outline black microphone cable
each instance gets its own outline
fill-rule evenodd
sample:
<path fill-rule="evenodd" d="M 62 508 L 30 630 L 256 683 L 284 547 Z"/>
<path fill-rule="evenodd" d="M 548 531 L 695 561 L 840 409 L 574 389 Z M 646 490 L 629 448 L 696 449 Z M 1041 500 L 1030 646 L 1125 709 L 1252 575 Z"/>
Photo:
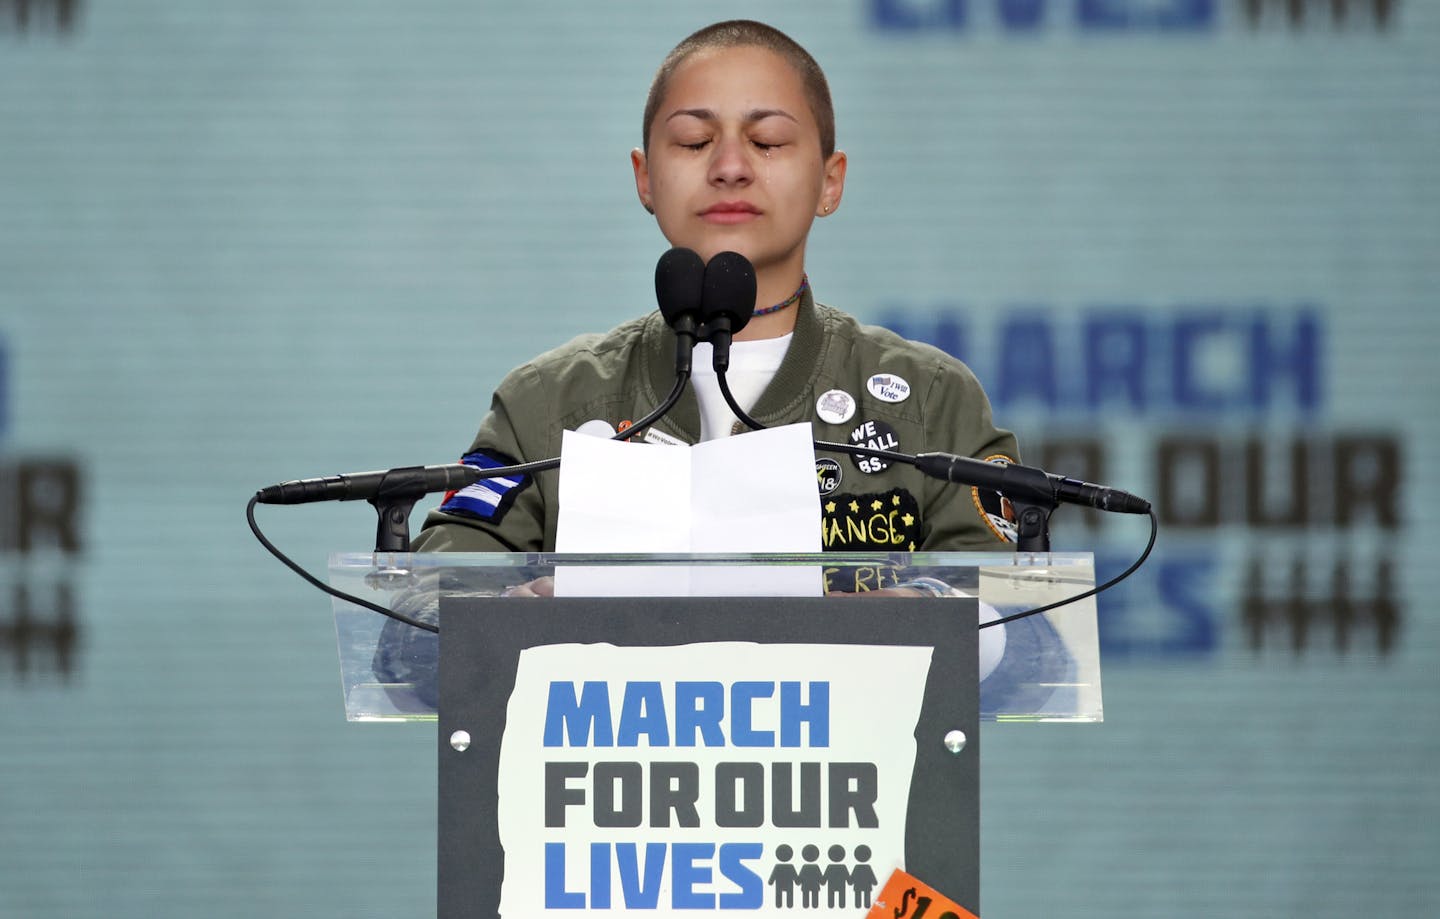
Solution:
<path fill-rule="evenodd" d="M 267 490 L 254 494 L 247 505 L 246 515 L 251 531 L 266 550 L 303 579 L 327 594 L 425 631 L 438 632 L 438 627 L 418 621 L 369 601 L 334 588 L 315 577 L 287 556 L 263 534 L 255 518 L 254 509 Z M 992 627 L 1035 615 L 1097 595 L 1115 586 L 1139 569 L 1150 555 L 1158 538 L 1158 517 L 1143 499 L 1134 499 L 1143 503 L 1151 523 L 1151 532 L 1145 549 L 1127 569 L 1104 583 L 1070 597 L 982 624 L 980 628 Z M 863 457 L 870 457 L 913 466 L 933 477 L 944 478 L 932 463 L 922 463 L 923 459 L 934 458 L 937 454 L 924 454 L 919 457 L 894 451 L 817 440 L 812 442 L 815 449 Z M 485 470 L 474 467 L 465 467 L 473 471 L 474 481 L 522 475 L 559 468 L 559 457 Z M 628 439 L 651 425 L 669 410 L 682 392 L 688 375 L 681 371 L 665 402 L 635 424 L 613 436 L 612 440 Z M 1052 477 L 1073 492 L 1076 485 L 1092 487 L 1072 480 Z M 745 417 L 730 398 L 730 405 L 739 417 Z M 722 392 L 727 391 L 721 375 Z M 947 477 L 954 484 L 965 484 Z"/>
<path fill-rule="evenodd" d="M 1150 518 L 1150 534 L 1146 547 L 1135 561 L 1121 573 L 1105 582 L 1075 595 L 1047 604 L 990 621 L 978 627 L 984 629 L 1036 615 L 1098 595 L 1117 585 L 1139 569 L 1150 556 L 1158 537 L 1158 517 L 1146 501 L 1144 511 Z M 816 449 L 847 454 L 852 456 L 871 457 L 913 466 L 934 477 L 941 477 L 936 473 L 928 470 L 917 456 L 898 452 L 818 440 L 813 442 Z M 953 484 L 961 484 L 948 479 Z"/>
<path fill-rule="evenodd" d="M 261 530 L 255 517 L 255 505 L 261 501 L 262 492 L 257 492 L 247 503 L 246 518 L 253 535 L 269 553 L 308 583 L 329 595 L 422 630 L 438 633 L 438 627 L 412 618 L 328 585 L 307 571 L 271 542 Z M 612 436 L 612 440 L 625 440 L 648 428 L 672 408 L 682 394 L 689 374 L 679 374 L 670 393 L 662 404 L 638 422 Z M 528 474 L 554 469 L 560 466 L 559 457 L 515 465 L 482 470 L 477 467 L 465 467 L 478 473 L 474 481 Z"/>
<path fill-rule="evenodd" d="M 363 608 L 368 609 L 405 624 L 428 632 L 439 633 L 438 626 L 419 621 L 364 599 L 334 588 L 315 577 L 287 556 L 264 535 L 255 519 L 254 510 L 259 498 L 258 492 L 247 504 L 246 515 L 251 531 L 262 545 L 266 549 L 285 566 L 293 571 L 310 584 L 327 594 Z"/>
<path fill-rule="evenodd" d="M 690 376 L 689 372 L 679 372 L 671 391 L 659 406 L 643 418 L 611 437 L 612 440 L 626 440 L 638 434 L 651 426 L 672 409 L 682 394 Z"/>
<path fill-rule="evenodd" d="M 751 430 L 764 430 L 766 426 L 757 421 L 750 416 L 739 406 L 730 389 L 725 370 L 717 370 L 716 377 L 720 391 L 726 403 L 736 418 Z"/>
<path fill-rule="evenodd" d="M 422 622 L 362 598 L 330 586 L 317 578 L 289 557 L 266 537 L 260 528 L 255 517 L 255 507 L 261 500 L 264 489 L 251 497 L 246 508 L 246 518 L 253 535 L 270 554 L 308 583 L 329 595 L 419 629 L 438 634 L 439 628 L 432 624 Z M 558 468 L 560 464 L 558 457 L 505 467 L 482 470 L 476 467 L 465 467 L 476 472 L 475 481 L 526 474 Z M 615 440 L 624 436 L 617 434 Z"/>
<path fill-rule="evenodd" d="M 983 629 L 1000 625 L 1039 614 L 1098 595 L 1123 581 L 1141 567 L 1151 554 L 1158 536 L 1158 517 L 1152 508 L 1147 512 L 1151 525 L 1149 539 L 1145 548 L 1138 558 L 1120 574 L 1103 583 L 1078 594 L 1047 604 L 980 624 L 979 628 Z"/>
<path fill-rule="evenodd" d="M 434 633 L 440 632 L 437 626 L 419 621 L 364 599 L 334 588 L 315 577 L 287 556 L 263 534 L 254 516 L 254 509 L 260 498 L 258 491 L 247 503 L 246 516 L 250 529 L 262 546 L 283 564 L 313 586 L 327 594 L 422 630 Z M 1099 594 L 1115 586 L 1139 569 L 1151 554 L 1158 537 L 1158 519 L 1153 510 L 1147 511 L 1151 524 L 1149 540 L 1142 554 L 1122 573 L 1097 586 L 1070 597 L 982 624 L 978 628 L 988 628 L 1046 612 Z M 889 461 L 915 465 L 915 457 L 903 453 L 815 440 L 815 448 L 857 456 L 875 457 Z M 557 458 L 485 470 L 477 479 L 507 477 L 557 468 L 561 461 Z M 621 439 L 638 425 L 612 438 Z"/>

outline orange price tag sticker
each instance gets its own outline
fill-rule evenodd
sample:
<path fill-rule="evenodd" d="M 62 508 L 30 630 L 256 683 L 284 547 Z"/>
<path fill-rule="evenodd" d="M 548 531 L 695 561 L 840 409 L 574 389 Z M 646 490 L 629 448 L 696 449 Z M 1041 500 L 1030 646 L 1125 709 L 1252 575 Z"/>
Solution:
<path fill-rule="evenodd" d="M 897 869 L 893 872 L 867 914 L 866 919 L 979 919 L 973 913 L 941 894 L 933 888 L 905 872 Z"/>

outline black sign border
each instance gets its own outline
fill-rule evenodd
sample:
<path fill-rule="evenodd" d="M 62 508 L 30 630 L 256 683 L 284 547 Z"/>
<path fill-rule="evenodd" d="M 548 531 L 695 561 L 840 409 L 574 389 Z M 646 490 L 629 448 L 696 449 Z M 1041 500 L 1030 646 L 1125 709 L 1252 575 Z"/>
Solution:
<path fill-rule="evenodd" d="M 500 744 L 522 649 L 571 643 L 650 647 L 733 641 L 767 644 L 842 644 L 934 647 L 916 731 L 917 751 L 905 824 L 906 870 L 979 915 L 979 751 L 977 611 L 975 599 L 894 597 L 697 599 L 693 598 L 500 599 L 446 594 L 441 601 L 440 701 L 438 743 L 438 917 L 498 917 L 505 861 L 498 828 L 498 779 Z M 959 755 L 947 749 L 942 738 L 958 728 L 967 741 Z M 462 753 L 451 746 L 452 733 L 468 731 L 472 744 Z M 477 795 L 473 789 L 497 789 Z"/>

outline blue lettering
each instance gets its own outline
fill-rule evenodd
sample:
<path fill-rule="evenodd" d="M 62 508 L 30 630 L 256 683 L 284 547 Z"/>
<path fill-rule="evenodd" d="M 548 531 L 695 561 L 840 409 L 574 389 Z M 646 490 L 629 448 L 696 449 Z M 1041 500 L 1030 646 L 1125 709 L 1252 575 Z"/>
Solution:
<path fill-rule="evenodd" d="M 719 867 L 721 875 L 741 889 L 737 892 L 724 892 L 719 897 L 719 909 L 761 909 L 764 901 L 764 882 L 754 870 L 747 866 L 744 862 L 758 860 L 763 856 L 764 846 L 759 843 L 729 843 L 721 846 L 719 852 Z"/>
<path fill-rule="evenodd" d="M 1250 354 L 1251 380 L 1250 403 L 1255 409 L 1270 405 L 1273 399 L 1272 382 L 1287 379 L 1293 385 L 1297 405 L 1307 411 L 1316 410 L 1320 401 L 1319 353 L 1321 348 L 1319 321 L 1313 309 L 1303 311 L 1296 316 L 1290 342 L 1282 344 L 1276 341 L 1279 335 L 1266 315 L 1257 315 L 1251 323 Z"/>
<path fill-rule="evenodd" d="M 1139 584 L 1128 591 L 1109 592 L 1099 608 L 1102 656 L 1156 658 L 1213 654 L 1218 648 L 1217 614 L 1213 606 L 1217 561 L 1212 552 L 1153 557 L 1146 567 L 1153 568 L 1153 593 L 1143 597 Z M 1129 560 L 1096 557 L 1097 582 L 1119 573 Z"/>
<path fill-rule="evenodd" d="M 1184 408 L 1207 411 L 1221 410 L 1237 400 L 1232 389 L 1228 394 L 1223 387 L 1222 378 L 1234 381 L 1242 375 L 1232 347 L 1227 353 L 1224 348 L 1228 322 L 1217 312 L 1182 317 L 1177 323 L 1172 344 L 1172 389 L 1177 404 Z M 1207 387 L 1205 378 L 1211 377 L 1211 386 Z"/>
<path fill-rule="evenodd" d="M 967 20 L 965 0 L 943 0 L 930 4 L 928 9 L 920 8 L 911 0 L 872 0 L 870 9 L 872 25 L 877 28 L 900 31 L 916 31 L 937 26 L 963 30 Z"/>
<path fill-rule="evenodd" d="M 962 361 L 969 362 L 969 357 L 972 353 L 968 345 L 968 334 L 958 311 L 945 311 L 940 314 L 934 326 L 934 334 L 930 341 L 932 345 Z"/>
<path fill-rule="evenodd" d="M 1034 30 L 1043 23 L 1047 7 L 1047 0 L 998 0 L 997 12 L 1001 22 L 1007 30 Z"/>
<path fill-rule="evenodd" d="M 1082 27 L 1093 29 L 1123 29 L 1131 26 L 1131 19 L 1127 5 L 1123 0 L 1079 0 L 1076 8 L 1077 20 Z"/>
<path fill-rule="evenodd" d="M 765 882 L 749 863 L 762 859 L 765 847 L 759 843 L 728 843 L 718 847 L 718 862 L 716 866 L 717 846 L 713 843 L 645 843 L 641 866 L 639 844 L 632 842 L 590 842 L 588 905 L 590 909 L 657 909 L 663 891 L 670 889 L 670 907 L 677 910 L 758 909 L 764 905 Z M 565 876 L 567 848 L 563 842 L 545 842 L 545 908 L 549 909 L 586 909 L 587 892 L 567 889 Z M 704 889 L 714 886 L 717 866 L 719 875 L 736 888 L 719 893 Z M 621 896 L 618 903 L 614 902 L 612 872 L 616 868 L 620 877 Z M 671 869 L 668 885 L 665 878 L 667 860 Z"/>
<path fill-rule="evenodd" d="M 809 684 L 810 703 L 801 702 L 801 684 L 797 682 L 782 682 L 780 715 L 781 721 L 781 747 L 801 747 L 801 725 L 809 725 L 809 747 L 828 747 L 829 703 L 829 682 L 814 681 Z"/>
<path fill-rule="evenodd" d="M 590 904 L 592 908 L 607 909 L 611 907 L 611 870 L 610 843 L 590 843 Z"/>
<path fill-rule="evenodd" d="M 962 308 L 945 306 L 939 308 L 932 323 L 922 324 L 915 313 L 899 306 L 892 306 L 882 311 L 879 324 L 905 338 L 929 344 L 974 367 L 969 346 L 969 336 L 965 321 L 966 315 Z"/>
<path fill-rule="evenodd" d="M 1162 8 L 1154 13 L 1154 21 L 1161 30 L 1204 30 L 1214 25 L 1216 21 L 1216 0 L 1171 0 L 1168 6 Z"/>
<path fill-rule="evenodd" d="M 1217 21 L 1216 0 L 1073 0 L 1075 27 L 1089 31 L 1136 31 L 1144 29 L 1164 31 L 1200 31 L 1212 27 Z M 970 24 L 971 5 L 965 0 L 871 0 L 869 7 L 871 25 L 877 29 L 914 32 L 929 30 L 964 31 Z M 1046 0 L 988 0 L 983 8 L 993 10 L 996 23 L 1007 32 L 1034 32 L 1045 25 L 1052 4 Z"/>
<path fill-rule="evenodd" d="M 731 685 L 731 740 L 733 745 L 741 747 L 775 747 L 774 731 L 758 731 L 752 728 L 752 704 L 755 698 L 770 698 L 774 693 L 774 683 L 741 681 Z"/>
<path fill-rule="evenodd" d="M 623 897 L 626 908 L 655 909 L 658 903 L 666 859 L 666 843 L 645 843 L 645 861 L 643 879 L 638 861 L 637 843 L 620 843 L 615 846 Z"/>
<path fill-rule="evenodd" d="M 1056 354 L 1051 324 L 1048 317 L 1034 313 L 1026 313 L 1009 319 L 1001 326 L 998 353 L 999 359 L 995 390 L 996 403 L 1010 405 L 1028 396 L 1050 408 L 1056 407 L 1058 400 L 1058 388 Z"/>
<path fill-rule="evenodd" d="M 590 745 L 592 736 L 594 746 L 613 746 L 613 733 L 607 683 L 599 681 L 585 681 L 580 697 L 577 701 L 574 682 L 552 681 L 549 687 L 543 741 L 545 747 L 573 746 L 581 747 Z"/>
<path fill-rule="evenodd" d="M 708 862 L 713 856 L 716 846 L 706 843 L 673 843 L 672 848 L 672 907 L 676 909 L 713 909 L 715 905 L 715 894 L 695 892 L 696 885 L 709 885 L 713 874 Z M 703 859 L 705 864 L 696 864 Z"/>
<path fill-rule="evenodd" d="M 632 681 L 626 683 L 617 737 L 617 745 L 624 747 L 637 746 L 640 734 L 646 734 L 649 747 L 668 747 L 670 743 L 666 712 L 660 683 L 656 681 Z"/>
<path fill-rule="evenodd" d="M 724 686 L 718 682 L 682 682 L 676 684 L 675 742 L 677 746 L 692 747 L 697 745 L 696 732 L 703 736 L 704 745 L 710 747 L 724 746 L 725 742 L 721 724 L 724 704 Z"/>
<path fill-rule="evenodd" d="M 1102 406 L 1111 394 L 1118 392 L 1123 403 L 1136 410 L 1142 410 L 1146 407 L 1147 357 L 1145 320 L 1139 313 L 1127 312 L 1092 317 L 1084 323 L 1083 334 L 1087 402 L 1092 409 Z"/>
<path fill-rule="evenodd" d="M 565 889 L 565 844 L 557 842 L 545 843 L 545 905 L 547 909 L 584 909 L 586 905 L 585 893 L 570 892 Z"/>
<path fill-rule="evenodd" d="M 1190 653 L 1213 653 L 1218 645 L 1215 624 L 1215 614 L 1209 603 L 1212 597 L 1215 578 L 1215 560 L 1210 557 L 1172 559 L 1157 571 L 1157 583 L 1163 605 L 1172 611 L 1176 620 L 1176 627 L 1169 639 L 1160 646 L 1163 651 Z"/>
<path fill-rule="evenodd" d="M 996 408 L 1067 408 L 1097 410 L 1118 407 L 1140 412 L 1176 411 L 1181 413 L 1260 412 L 1286 404 L 1310 413 L 1324 407 L 1324 320 L 1315 308 L 1296 310 L 1191 310 L 1167 316 L 1151 316 L 1141 307 L 1096 307 L 1072 321 L 1050 313 L 1031 312 L 1012 317 L 998 325 L 995 341 L 972 348 L 965 313 L 953 306 L 926 323 L 913 311 L 895 310 L 886 314 L 885 325 L 903 336 L 933 345 L 968 363 L 983 382 Z"/>

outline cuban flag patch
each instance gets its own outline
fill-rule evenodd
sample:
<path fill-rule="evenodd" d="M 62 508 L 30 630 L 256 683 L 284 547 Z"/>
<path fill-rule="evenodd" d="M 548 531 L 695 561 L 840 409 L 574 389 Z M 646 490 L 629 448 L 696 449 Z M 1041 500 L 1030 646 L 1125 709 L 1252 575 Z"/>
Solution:
<path fill-rule="evenodd" d="M 448 493 L 441 507 L 441 511 L 498 523 L 511 506 L 517 494 L 529 484 L 531 476 L 517 476 L 485 479 L 457 491 Z M 483 469 L 493 469 L 516 465 L 517 462 L 499 453 L 474 452 L 462 457 L 461 463 Z"/>

